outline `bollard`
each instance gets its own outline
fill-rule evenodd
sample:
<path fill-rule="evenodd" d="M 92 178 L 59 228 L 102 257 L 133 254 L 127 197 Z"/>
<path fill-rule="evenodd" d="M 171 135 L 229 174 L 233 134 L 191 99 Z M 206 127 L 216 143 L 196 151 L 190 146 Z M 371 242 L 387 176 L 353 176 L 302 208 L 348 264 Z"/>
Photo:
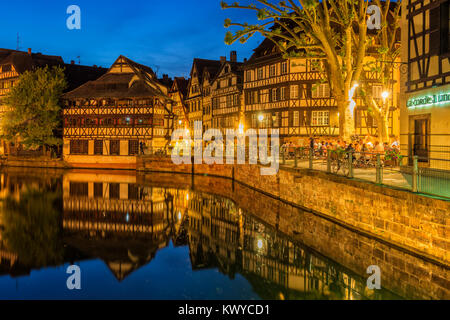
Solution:
<path fill-rule="evenodd" d="M 416 154 L 413 158 L 413 163 L 412 182 L 412 192 L 418 192 L 418 177 L 419 179 L 418 170 L 418 157 Z"/>
<path fill-rule="evenodd" d="M 381 162 L 381 158 L 380 154 L 377 154 L 377 158 L 376 173 L 376 183 L 378 184 L 382 184 L 383 180 L 383 176 Z"/>
<path fill-rule="evenodd" d="M 330 173 L 331 173 L 331 150 L 328 150 L 327 153 L 327 172 Z"/>
<path fill-rule="evenodd" d="M 353 153 L 351 152 L 349 152 L 348 160 L 349 162 L 349 173 L 348 177 L 351 178 L 355 177 L 354 176 L 353 169 Z"/>
<path fill-rule="evenodd" d="M 297 168 L 298 166 L 297 149 L 296 151 L 295 149 L 294 154 L 294 167 Z"/>
<path fill-rule="evenodd" d="M 311 147 L 310 149 L 309 156 L 309 169 L 313 169 L 313 157 L 314 151 Z"/>

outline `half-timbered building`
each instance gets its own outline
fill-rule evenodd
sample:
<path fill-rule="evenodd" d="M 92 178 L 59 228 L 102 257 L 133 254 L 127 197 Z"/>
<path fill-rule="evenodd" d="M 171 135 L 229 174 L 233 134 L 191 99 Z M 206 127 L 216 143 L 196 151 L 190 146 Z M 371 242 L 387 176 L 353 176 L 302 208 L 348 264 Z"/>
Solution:
<path fill-rule="evenodd" d="M 185 99 L 187 94 L 188 80 L 182 77 L 175 77 L 172 85 L 169 91 L 169 97 L 172 101 L 172 111 L 174 114 L 174 130 L 179 129 L 185 129 L 189 127 L 188 109 L 185 103 Z"/>
<path fill-rule="evenodd" d="M 285 59 L 276 45 L 270 39 L 265 39 L 255 50 L 250 59 L 243 66 L 244 78 L 245 128 L 276 128 L 280 130 L 280 137 L 285 141 L 292 141 L 297 144 L 306 137 L 339 137 L 339 115 L 336 101 L 333 96 L 323 66 L 323 61 L 313 57 Z M 368 112 L 363 99 L 358 91 L 354 99 L 357 104 L 354 115 L 356 134 L 361 136 L 378 134 L 375 121 Z M 389 125 L 391 135 L 395 135 L 399 129 L 397 123 L 398 117 L 395 113 L 398 96 L 393 92 L 398 92 L 399 78 L 397 69 L 393 69 L 393 77 L 396 77 L 396 81 L 392 81 L 393 89 L 388 102 L 390 106 Z M 382 100 L 382 85 L 376 72 L 367 72 L 366 78 L 373 93 L 374 99 L 379 102 Z M 374 56 L 365 58 L 375 60 Z"/>
<path fill-rule="evenodd" d="M 65 64 L 62 58 L 59 56 L 44 55 L 40 53 L 33 53 L 31 49 L 28 49 L 28 52 L 6 49 L 0 49 L 0 119 L 7 110 L 7 106 L 1 100 L 10 92 L 11 88 L 17 83 L 20 75 L 27 71 L 32 71 L 38 68 L 58 66 L 63 67 L 67 83 L 67 91 L 72 90 L 90 80 L 95 80 L 106 72 L 106 69 L 95 66 L 90 66 L 76 65 L 73 60 L 70 64 Z M 3 141 L 0 144 L 0 154 L 9 154 L 18 155 L 22 154 L 20 145 L 8 144 Z M 39 153 L 32 153 L 37 155 Z"/>
<path fill-rule="evenodd" d="M 63 154 L 66 161 L 78 166 L 93 167 L 112 164 L 122 167 L 136 167 L 136 156 L 144 152 L 154 152 L 167 146 L 170 141 L 171 130 L 170 123 L 173 123 L 173 114 L 166 106 L 171 103 L 168 94 L 168 88 L 158 82 L 155 74 L 151 68 L 137 63 L 121 55 L 109 69 L 107 73 L 95 81 L 88 82 L 63 96 L 65 106 L 64 111 L 64 143 Z"/>
<path fill-rule="evenodd" d="M 419 156 L 419 165 L 449 170 L 448 162 L 450 151 L 450 27 L 450 0 L 407 0 L 402 2 L 402 49 L 403 61 L 407 62 L 407 75 L 403 82 L 402 92 L 405 92 L 401 105 L 401 142 L 404 155 L 408 155 L 411 163 L 413 156 Z M 446 161 L 436 159 L 447 159 Z"/>
<path fill-rule="evenodd" d="M 214 79 L 215 75 L 226 58 L 222 57 L 221 61 L 202 59 L 195 58 L 191 70 L 186 101 L 189 111 L 189 127 L 192 132 L 193 130 L 195 121 L 203 121 L 204 115 L 207 121 L 204 125 L 208 126 L 211 118 L 210 97 L 211 91 L 210 87 L 211 79 Z M 205 128 L 203 125 L 203 131 Z"/>
<path fill-rule="evenodd" d="M 241 116 L 242 106 L 242 88 L 243 82 L 242 63 L 237 62 L 236 51 L 231 52 L 230 61 L 225 61 L 222 65 L 212 85 L 212 127 L 223 131 L 224 133 L 226 129 L 238 129 L 239 124 L 243 117 Z"/>

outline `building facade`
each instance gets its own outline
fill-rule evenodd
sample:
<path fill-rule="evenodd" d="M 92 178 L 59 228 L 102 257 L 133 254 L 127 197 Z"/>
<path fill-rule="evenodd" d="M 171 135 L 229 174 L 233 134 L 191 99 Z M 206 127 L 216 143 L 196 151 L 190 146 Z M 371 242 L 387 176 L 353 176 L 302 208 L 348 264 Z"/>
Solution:
<path fill-rule="evenodd" d="M 105 75 L 95 81 L 91 81 L 68 93 L 63 96 L 64 106 L 64 143 L 63 150 L 64 160 L 72 164 L 87 167 L 117 166 L 125 168 L 134 168 L 136 164 L 136 156 L 140 154 L 165 149 L 169 143 L 172 130 L 173 114 L 166 106 L 171 103 L 168 94 L 168 88 L 158 82 L 152 69 L 132 61 L 124 56 L 120 56 Z"/>
<path fill-rule="evenodd" d="M 222 65 L 211 87 L 212 91 L 212 127 L 221 130 L 224 134 L 226 129 L 238 129 L 240 123 L 243 119 L 243 109 L 242 92 L 243 80 L 242 63 L 237 62 L 237 56 L 235 51 L 231 52 L 230 61 L 225 61 Z"/>
<path fill-rule="evenodd" d="M 266 38 L 255 51 L 251 58 L 243 65 L 244 78 L 245 128 L 275 128 L 280 130 L 280 136 L 283 141 L 291 141 L 300 144 L 309 136 L 326 138 L 339 137 L 339 114 L 336 102 L 332 94 L 321 60 L 313 58 L 295 58 L 285 59 L 274 43 Z M 356 105 L 354 116 L 356 136 L 377 135 L 377 129 L 375 121 L 368 112 L 360 91 L 357 91 L 354 98 Z M 391 135 L 398 135 L 398 102 L 399 69 L 392 68 L 392 93 L 387 102 L 390 106 L 389 129 Z M 366 78 L 369 83 L 369 87 L 373 92 L 373 96 L 376 101 L 382 101 L 382 86 L 378 76 L 375 72 L 366 72 Z M 375 57 L 367 57 L 367 60 L 375 60 Z"/>
<path fill-rule="evenodd" d="M 401 141 L 403 154 L 409 158 L 411 164 L 413 156 L 418 156 L 419 166 L 450 170 L 450 148 L 450 42 L 449 21 L 450 1 L 446 0 L 408 0 L 403 2 L 402 13 L 402 55 L 408 66 L 408 72 L 403 80 L 401 112 Z"/>
<path fill-rule="evenodd" d="M 40 53 L 33 53 L 31 49 L 28 49 L 28 52 L 6 49 L 0 49 L 0 119 L 2 119 L 4 114 L 7 110 L 7 106 L 2 101 L 19 79 L 20 75 L 28 71 L 32 71 L 38 68 L 58 66 L 63 68 L 68 86 L 67 91 L 74 89 L 79 86 L 88 81 L 96 79 L 105 73 L 106 69 L 95 66 L 92 67 L 88 66 L 76 65 L 73 61 L 69 64 L 65 64 L 62 58 L 59 56 L 44 55 Z M 21 155 L 21 145 L 8 144 L 4 141 L 0 141 L 0 154 L 6 154 Z"/>
<path fill-rule="evenodd" d="M 189 111 L 189 128 L 193 135 L 194 125 L 195 121 L 201 121 L 205 118 L 206 121 L 203 125 L 202 131 L 206 129 L 205 125 L 210 127 L 212 114 L 211 105 L 211 90 L 210 86 L 212 81 L 215 77 L 224 59 L 221 61 L 201 59 L 195 58 L 191 70 L 186 101 Z"/>

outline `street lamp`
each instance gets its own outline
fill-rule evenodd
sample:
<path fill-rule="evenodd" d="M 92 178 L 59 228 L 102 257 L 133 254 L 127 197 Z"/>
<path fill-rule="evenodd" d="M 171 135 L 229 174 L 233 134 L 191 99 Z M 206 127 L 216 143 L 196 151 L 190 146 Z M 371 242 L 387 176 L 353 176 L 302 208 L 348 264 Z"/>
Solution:
<path fill-rule="evenodd" d="M 261 114 L 258 116 L 258 119 L 261 123 L 264 119 L 264 116 L 265 115 Z"/>
<path fill-rule="evenodd" d="M 388 91 L 384 91 L 383 93 L 382 91 L 382 96 L 383 100 L 386 100 L 389 96 L 389 92 Z"/>

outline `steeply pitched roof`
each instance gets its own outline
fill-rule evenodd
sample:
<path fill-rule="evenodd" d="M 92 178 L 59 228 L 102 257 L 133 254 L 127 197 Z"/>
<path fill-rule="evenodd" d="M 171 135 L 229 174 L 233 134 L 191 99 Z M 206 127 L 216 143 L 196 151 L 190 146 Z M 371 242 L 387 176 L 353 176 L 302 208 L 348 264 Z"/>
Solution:
<path fill-rule="evenodd" d="M 156 76 L 152 69 L 146 66 L 137 63 L 121 55 L 111 67 L 106 74 L 94 81 L 90 81 L 75 89 L 63 95 L 63 98 L 69 99 L 76 98 L 114 98 L 119 99 L 134 98 L 157 97 L 168 99 L 167 94 L 161 89 L 165 87 L 156 80 Z M 116 66 L 126 64 L 131 70 L 131 72 L 127 71 L 121 72 L 113 72 L 112 69 Z"/>
<path fill-rule="evenodd" d="M 223 63 L 219 60 L 210 60 L 204 59 L 194 58 L 193 65 L 195 65 L 198 73 L 199 84 L 203 82 L 203 77 L 204 69 L 206 68 L 210 74 L 211 78 L 214 78 L 219 70 L 222 64 Z"/>
<path fill-rule="evenodd" d="M 186 97 L 187 93 L 187 89 L 189 81 L 183 77 L 175 77 L 174 80 L 174 85 L 182 95 L 184 97 Z"/>
<path fill-rule="evenodd" d="M 7 49 L 0 49 L 0 65 L 11 64 L 15 67 L 18 73 L 22 73 L 28 70 L 31 70 L 35 68 L 48 66 L 63 65 L 64 63 L 63 59 L 59 56 L 44 55 L 40 53 L 31 53 Z"/>

